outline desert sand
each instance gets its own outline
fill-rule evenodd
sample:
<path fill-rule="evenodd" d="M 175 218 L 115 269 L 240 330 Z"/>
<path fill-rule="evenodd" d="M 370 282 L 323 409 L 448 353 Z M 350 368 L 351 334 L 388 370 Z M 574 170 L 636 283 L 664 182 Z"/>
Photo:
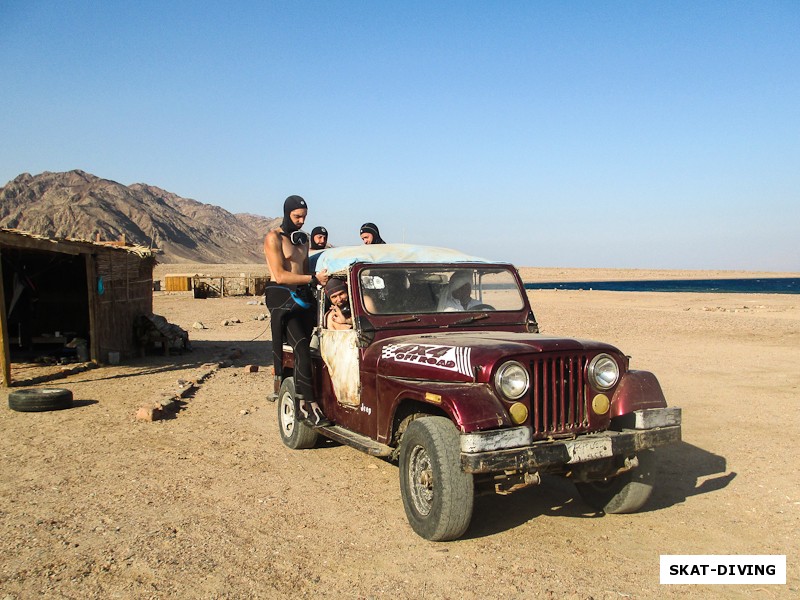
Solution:
<path fill-rule="evenodd" d="M 190 331 L 194 351 L 178 357 L 150 356 L 83 372 L 43 385 L 71 388 L 77 403 L 72 409 L 41 414 L 0 410 L 0 598 L 466 598 L 795 598 L 800 592 L 800 483 L 795 470 L 798 462 L 800 373 L 800 296 L 579 291 L 533 291 L 528 293 L 543 333 L 604 340 L 631 354 L 631 367 L 656 372 L 670 404 L 683 407 L 683 443 L 662 450 L 660 485 L 643 512 L 631 515 L 602 515 L 589 510 L 567 481 L 555 478 L 509 496 L 479 497 L 472 523 L 463 540 L 431 543 L 415 535 L 404 518 L 396 466 L 343 446 L 323 444 L 313 450 L 291 451 L 282 445 L 277 430 L 275 405 L 265 400 L 272 387 L 268 322 L 255 319 L 266 310 L 248 298 L 194 300 L 190 293 L 155 293 L 155 312 Z M 658 561 L 661 554 L 786 554 L 788 577 L 785 586 L 660 586 Z M 237 357 L 201 384 L 171 418 L 154 422 L 135 421 L 136 409 L 195 376 L 203 363 Z M 522 269 L 525 280 L 602 279 L 596 270 Z M 157 273 L 219 272 L 218 268 L 160 265 Z M 252 265 L 233 265 L 229 273 L 256 272 Z M 630 277 L 653 278 L 653 272 L 631 272 Z M 257 373 L 244 372 L 249 363 L 261 366 Z M 669 272 L 671 278 L 686 278 L 686 272 Z M 200 320 L 208 329 L 191 329 Z M 607 278 L 623 278 L 616 269 Z M 717 276 L 693 271 L 700 278 Z"/>

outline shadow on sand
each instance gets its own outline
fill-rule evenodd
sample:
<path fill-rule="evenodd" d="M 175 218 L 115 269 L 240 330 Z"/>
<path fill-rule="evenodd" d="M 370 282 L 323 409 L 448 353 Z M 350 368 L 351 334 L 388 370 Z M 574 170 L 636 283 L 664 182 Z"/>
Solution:
<path fill-rule="evenodd" d="M 190 371 L 209 363 L 226 361 L 233 366 L 242 366 L 255 363 L 261 367 L 272 367 L 272 341 L 241 341 L 235 340 L 223 342 L 203 341 L 193 342 L 191 351 L 173 352 L 168 356 L 158 353 L 149 354 L 143 357 L 124 359 L 120 365 L 89 364 L 67 366 L 62 370 L 27 368 L 25 377 L 15 377 L 11 386 L 16 388 L 36 385 L 71 377 L 71 383 L 122 379 L 169 372 Z"/>
<path fill-rule="evenodd" d="M 466 534 L 465 538 L 480 538 L 519 526 L 534 518 L 541 516 L 577 518 L 603 518 L 605 513 L 595 511 L 581 500 L 572 483 L 560 477 L 545 476 L 541 485 L 528 488 L 507 496 L 489 495 L 476 498 L 473 520 Z M 726 487 L 736 476 L 735 472 L 726 473 L 727 463 L 725 458 L 684 442 L 659 449 L 660 462 L 658 482 L 652 496 L 641 512 L 651 512 L 661 510 L 680 503 L 693 496 L 717 491 Z"/>

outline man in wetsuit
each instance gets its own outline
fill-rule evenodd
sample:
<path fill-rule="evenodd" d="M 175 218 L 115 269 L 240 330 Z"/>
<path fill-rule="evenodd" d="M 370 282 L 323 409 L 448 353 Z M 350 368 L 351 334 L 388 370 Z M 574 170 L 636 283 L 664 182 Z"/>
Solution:
<path fill-rule="evenodd" d="M 310 240 L 310 250 L 321 250 L 330 247 L 328 243 L 328 230 L 323 226 L 317 226 L 312 229 Z"/>
<path fill-rule="evenodd" d="M 291 195 L 284 201 L 284 215 L 281 225 L 267 233 L 264 243 L 264 250 L 271 277 L 265 296 L 266 306 L 270 310 L 276 391 L 283 376 L 283 341 L 292 346 L 294 353 L 294 374 L 299 412 L 315 425 L 323 425 L 327 422 L 313 395 L 311 363 L 309 343 L 315 315 L 313 289 L 328 282 L 328 275 L 326 270 L 313 274 L 309 273 L 308 256 L 309 247 L 307 235 L 301 230 L 308 212 L 305 200 L 301 196 Z"/>
<path fill-rule="evenodd" d="M 377 226 L 374 223 L 368 222 L 362 225 L 360 229 L 360 237 L 365 245 L 378 244 L 387 244 L 381 237 Z"/>

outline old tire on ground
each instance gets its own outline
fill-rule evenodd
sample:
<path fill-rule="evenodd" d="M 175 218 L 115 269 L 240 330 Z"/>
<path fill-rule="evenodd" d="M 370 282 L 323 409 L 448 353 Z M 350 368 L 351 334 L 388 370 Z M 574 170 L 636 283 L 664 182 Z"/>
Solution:
<path fill-rule="evenodd" d="M 463 471 L 460 462 L 460 444 L 458 430 L 448 418 L 431 416 L 420 418 L 411 422 L 402 438 L 399 458 L 401 494 L 408 521 L 415 532 L 424 538 L 433 541 L 444 541 L 456 539 L 464 533 L 469 525 L 473 513 L 474 488 L 472 475 Z"/>
<path fill-rule="evenodd" d="M 317 442 L 318 434 L 314 429 L 302 421 L 296 407 L 295 388 L 294 379 L 290 377 L 283 380 L 278 396 L 277 406 L 278 423 L 281 439 L 286 446 L 292 449 L 305 449 L 313 447 Z"/>
<path fill-rule="evenodd" d="M 26 389 L 16 390 L 9 393 L 8 401 L 9 407 L 13 410 L 23 412 L 40 412 L 65 409 L 72 407 L 73 397 L 71 390 L 59 388 L 30 388 Z"/>
<path fill-rule="evenodd" d="M 657 462 L 655 452 L 651 450 L 644 450 L 637 455 L 639 464 L 636 468 L 604 481 L 584 482 L 575 484 L 578 491 L 585 502 L 594 508 L 603 511 L 608 514 L 620 514 L 636 512 L 647 502 L 653 490 L 657 475 Z"/>

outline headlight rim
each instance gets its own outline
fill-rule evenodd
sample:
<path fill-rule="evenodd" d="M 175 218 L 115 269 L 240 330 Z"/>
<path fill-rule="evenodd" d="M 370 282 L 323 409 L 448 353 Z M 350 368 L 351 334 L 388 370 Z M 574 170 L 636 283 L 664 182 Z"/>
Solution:
<path fill-rule="evenodd" d="M 611 389 L 618 384 L 621 378 L 621 369 L 619 361 L 613 356 L 607 353 L 601 353 L 592 358 L 587 367 L 588 380 L 595 389 L 602 391 L 606 391 Z M 597 364 L 606 359 L 611 361 L 615 366 L 616 373 L 613 383 L 607 384 L 602 382 L 597 375 Z"/>
<path fill-rule="evenodd" d="M 530 389 L 530 375 L 528 371 L 522 363 L 516 360 L 508 360 L 499 366 L 494 376 L 494 382 L 495 388 L 502 398 L 508 401 L 513 402 L 518 401 L 526 395 Z M 517 395 L 511 395 L 507 393 L 501 383 L 503 376 L 508 369 L 514 367 L 518 367 L 525 376 L 525 385 L 521 392 Z"/>

